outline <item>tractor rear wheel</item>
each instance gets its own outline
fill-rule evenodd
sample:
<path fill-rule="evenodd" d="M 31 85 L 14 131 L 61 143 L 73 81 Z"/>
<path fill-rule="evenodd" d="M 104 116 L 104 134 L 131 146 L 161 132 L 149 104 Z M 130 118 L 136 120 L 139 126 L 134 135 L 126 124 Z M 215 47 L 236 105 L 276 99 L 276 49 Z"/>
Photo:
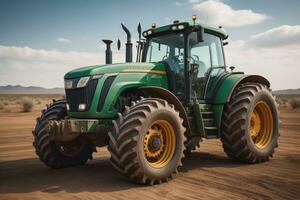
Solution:
<path fill-rule="evenodd" d="M 110 140 L 108 148 L 111 155 L 111 163 L 116 170 L 134 182 L 152 185 L 166 181 L 171 178 L 177 171 L 178 166 L 181 166 L 181 160 L 184 156 L 183 152 L 185 148 L 184 144 L 185 140 L 184 133 L 186 129 L 183 125 L 183 119 L 179 117 L 179 112 L 175 110 L 174 106 L 166 101 L 161 99 L 151 98 L 142 98 L 141 100 L 134 102 L 131 107 L 126 107 L 126 108 L 122 116 L 119 112 L 117 121 L 113 121 L 114 126 L 112 131 L 109 134 Z"/>
<path fill-rule="evenodd" d="M 277 106 L 273 97 L 269 89 L 264 85 L 256 83 L 246 83 L 248 84 L 243 84 L 237 87 L 234 92 L 232 98 L 229 103 L 225 106 L 222 118 L 221 137 L 221 142 L 222 140 L 224 150 L 229 158 L 242 162 L 249 163 L 256 163 L 268 161 L 274 152 L 274 150 L 278 145 L 278 140 L 279 132 L 278 134 L 279 124 Z"/>
<path fill-rule="evenodd" d="M 35 128 L 32 132 L 34 136 L 34 140 L 33 144 L 35 148 L 37 154 L 42 162 L 43 162 L 48 166 L 52 168 L 60 168 L 77 165 L 85 164 L 87 160 L 92 158 L 92 154 L 94 150 L 94 146 L 86 141 L 85 138 L 79 137 L 69 142 L 60 143 L 52 140 L 50 140 L 48 130 L 48 120 L 59 120 L 63 119 L 67 115 L 66 104 L 65 100 L 58 100 L 47 106 L 47 109 L 43 110 L 41 116 L 37 118 L 37 122 Z"/>

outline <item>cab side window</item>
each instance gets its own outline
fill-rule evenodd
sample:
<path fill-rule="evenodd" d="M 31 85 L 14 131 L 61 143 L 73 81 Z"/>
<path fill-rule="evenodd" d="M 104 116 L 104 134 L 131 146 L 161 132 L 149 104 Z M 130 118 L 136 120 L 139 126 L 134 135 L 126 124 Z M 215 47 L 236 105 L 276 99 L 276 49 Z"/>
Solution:
<path fill-rule="evenodd" d="M 196 40 L 190 39 L 190 54 L 192 62 L 199 65 L 199 68 L 198 77 L 204 77 L 209 68 L 214 67 L 224 66 L 223 55 L 221 44 L 221 41 L 219 37 L 206 33 L 204 33 L 204 42 L 196 43 L 192 43 Z M 191 38 L 196 37 L 196 33 L 192 33 L 190 37 Z"/>
<path fill-rule="evenodd" d="M 152 42 L 149 46 L 148 52 L 149 50 L 149 56 L 148 56 L 146 61 L 149 62 L 157 62 L 162 60 L 168 56 L 169 46 L 168 46 L 164 44 L 160 44 L 156 42 Z"/>

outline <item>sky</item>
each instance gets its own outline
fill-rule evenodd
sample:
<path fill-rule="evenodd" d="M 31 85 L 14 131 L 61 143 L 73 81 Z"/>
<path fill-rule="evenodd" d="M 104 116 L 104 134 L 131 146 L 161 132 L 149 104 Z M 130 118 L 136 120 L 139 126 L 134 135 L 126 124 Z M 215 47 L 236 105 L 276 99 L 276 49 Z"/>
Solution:
<path fill-rule="evenodd" d="M 134 39 L 138 38 L 136 28 L 139 21 L 144 29 L 149 29 L 152 22 L 156 22 L 157 26 L 166 25 L 176 19 L 183 21 L 191 21 L 191 15 L 196 14 L 199 22 L 215 26 L 221 25 L 229 34 L 228 44 L 225 48 L 226 66 L 236 66 L 235 71 L 243 71 L 248 74 L 259 74 L 270 80 L 272 89 L 300 88 L 300 21 L 300 0 L 179 0 L 175 1 L 167 0 L 133 0 L 129 1 L 119 0 L 101 1 L 101 0 L 0 0 L 0 85 L 42 86 L 48 88 L 63 87 L 63 77 L 65 73 L 78 67 L 105 63 L 104 53 L 105 47 L 101 39 L 110 39 L 114 41 L 112 45 L 113 55 L 113 62 L 124 62 L 125 56 L 124 50 L 126 37 L 119 23 L 124 23 L 131 31 Z M 122 42 L 121 51 L 117 50 L 117 41 L 118 37 Z"/>

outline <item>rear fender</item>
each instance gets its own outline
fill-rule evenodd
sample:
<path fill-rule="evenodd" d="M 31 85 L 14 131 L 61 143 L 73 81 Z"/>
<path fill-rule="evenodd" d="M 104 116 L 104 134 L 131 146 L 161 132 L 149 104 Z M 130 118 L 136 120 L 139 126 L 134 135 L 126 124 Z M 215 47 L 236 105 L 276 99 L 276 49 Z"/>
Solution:
<path fill-rule="evenodd" d="M 261 76 L 257 75 L 245 75 L 241 73 L 233 73 L 225 79 L 217 91 L 217 92 L 214 98 L 212 107 L 214 114 L 217 127 L 220 127 L 223 110 L 224 105 L 231 100 L 232 95 L 236 87 L 240 84 L 247 83 L 247 82 L 254 83 L 260 83 L 265 85 L 270 88 L 270 82 L 265 78 Z"/>
<path fill-rule="evenodd" d="M 237 74 L 233 73 L 225 79 L 219 88 L 213 102 L 215 104 L 224 104 L 230 101 L 233 92 L 238 85 L 244 83 L 248 82 L 255 83 L 260 83 L 265 85 L 268 87 L 270 87 L 270 82 L 265 78 L 261 76 L 257 75 L 251 75 Z"/>

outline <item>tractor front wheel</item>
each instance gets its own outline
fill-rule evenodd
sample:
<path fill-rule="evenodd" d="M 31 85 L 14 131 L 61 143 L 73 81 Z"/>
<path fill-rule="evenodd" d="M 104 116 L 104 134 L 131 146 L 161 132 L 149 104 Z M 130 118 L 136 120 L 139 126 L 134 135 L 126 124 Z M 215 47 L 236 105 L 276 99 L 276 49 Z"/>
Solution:
<path fill-rule="evenodd" d="M 172 177 L 174 173 L 177 173 L 177 169 L 181 164 L 181 160 L 184 156 L 185 128 L 183 125 L 183 119 L 179 117 L 179 112 L 175 110 L 174 106 L 166 101 L 161 99 L 151 98 L 146 98 L 133 103 L 131 107 L 126 107 L 123 115 L 119 113 L 118 119 L 113 122 L 114 126 L 113 130 L 109 133 L 110 139 L 108 149 L 111 154 L 111 164 L 123 175 L 127 177 L 134 182 L 152 185 L 166 181 Z"/>
<path fill-rule="evenodd" d="M 47 109 L 43 110 L 41 116 L 37 118 L 37 122 L 35 128 L 32 132 L 34 137 L 34 141 L 33 144 L 35 148 L 37 154 L 42 162 L 43 162 L 48 166 L 55 169 L 60 168 L 77 165 L 85 164 L 87 160 L 92 158 L 92 154 L 95 148 L 94 145 L 87 141 L 83 137 L 79 137 L 69 142 L 57 142 L 50 139 L 48 129 L 48 120 L 60 120 L 64 119 L 67 114 L 66 104 L 65 100 L 58 100 L 47 106 Z"/>
<path fill-rule="evenodd" d="M 221 136 L 221 142 L 222 140 L 224 150 L 231 159 L 247 163 L 256 163 L 268 161 L 274 152 L 274 150 L 278 145 L 278 135 L 279 137 L 278 128 L 279 124 L 277 107 L 273 96 L 268 88 L 264 85 L 256 83 L 248 83 L 238 86 L 235 90 L 229 103 L 225 106 L 222 119 Z"/>

